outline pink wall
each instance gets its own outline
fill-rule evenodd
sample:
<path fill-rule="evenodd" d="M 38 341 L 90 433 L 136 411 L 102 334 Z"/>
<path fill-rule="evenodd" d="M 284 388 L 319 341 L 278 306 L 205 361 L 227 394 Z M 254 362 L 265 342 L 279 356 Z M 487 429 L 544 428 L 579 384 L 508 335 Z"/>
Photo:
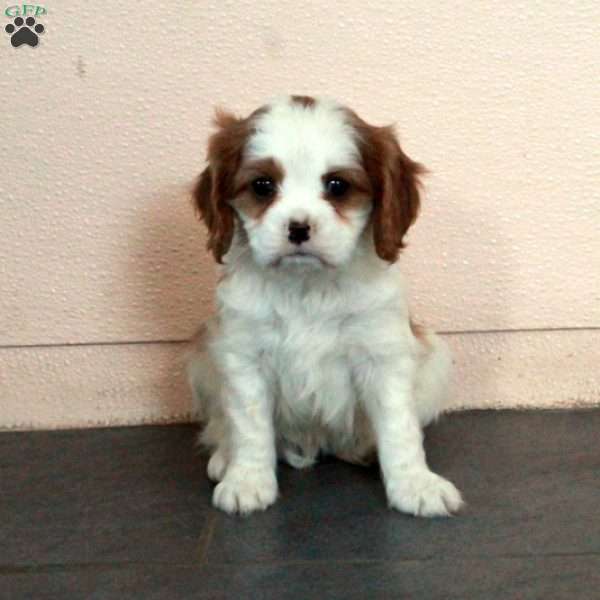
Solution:
<path fill-rule="evenodd" d="M 448 334 L 457 365 L 454 406 L 564 406 L 600 403 L 600 220 L 597 81 L 600 58 L 595 27 L 600 15 L 599 3 L 438 3 L 346 2 L 337 10 L 325 2 L 255 1 L 131 5 L 113 1 L 95 5 L 76 1 L 47 4 L 46 31 L 38 48 L 12 48 L 7 37 L 0 43 L 2 116 L 0 205 L 0 428 L 53 427 L 186 419 L 190 407 L 178 360 L 182 341 L 211 310 L 214 275 L 200 226 L 193 220 L 187 189 L 202 165 L 212 108 L 216 102 L 245 114 L 276 93 L 288 92 L 335 96 L 377 125 L 396 121 L 406 151 L 432 169 L 421 219 L 413 230 L 403 259 L 417 316 Z"/>

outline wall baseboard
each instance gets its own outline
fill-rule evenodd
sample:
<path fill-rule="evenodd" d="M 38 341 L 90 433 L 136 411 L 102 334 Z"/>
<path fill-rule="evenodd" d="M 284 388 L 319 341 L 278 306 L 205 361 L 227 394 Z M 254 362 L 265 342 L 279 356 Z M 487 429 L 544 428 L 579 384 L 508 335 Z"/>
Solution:
<path fill-rule="evenodd" d="M 135 344 L 10 348 L 0 348 L 0 430 L 58 429 L 190 422 L 192 418 L 190 394 L 185 380 L 182 358 L 183 344 Z M 600 329 L 521 332 L 461 333 L 444 336 L 452 347 L 455 365 L 450 410 L 479 409 L 564 409 L 600 406 Z"/>

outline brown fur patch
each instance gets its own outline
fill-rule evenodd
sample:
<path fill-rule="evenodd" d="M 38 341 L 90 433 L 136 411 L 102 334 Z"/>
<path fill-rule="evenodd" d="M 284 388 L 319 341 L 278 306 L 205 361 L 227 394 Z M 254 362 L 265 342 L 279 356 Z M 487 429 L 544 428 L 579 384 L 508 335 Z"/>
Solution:
<path fill-rule="evenodd" d="M 427 348 L 431 348 L 431 343 L 427 336 L 427 330 L 425 326 L 415 323 L 411 317 L 409 322 L 412 333 L 415 338 L 422 344 Z"/>
<path fill-rule="evenodd" d="M 277 200 L 277 196 L 269 199 L 262 199 L 257 197 L 253 192 L 250 185 L 253 180 L 260 177 L 269 177 L 278 184 L 282 182 L 284 177 L 284 170 L 282 165 L 277 161 L 271 158 L 252 161 L 247 163 L 243 163 L 235 177 L 235 184 L 233 205 L 239 210 L 250 217 L 258 220 L 262 218 L 267 209 Z"/>
<path fill-rule="evenodd" d="M 361 168 L 349 167 L 335 167 L 322 176 L 323 183 L 330 178 L 339 177 L 348 181 L 357 192 L 369 194 L 372 192 L 370 180 L 365 170 Z"/>
<path fill-rule="evenodd" d="M 330 202 L 341 220 L 348 221 L 348 213 L 364 207 L 370 203 L 372 193 L 370 180 L 366 172 L 360 168 L 341 167 L 332 169 L 326 174 L 321 177 L 324 185 L 328 179 L 335 177 L 339 177 L 349 182 L 350 186 L 348 193 L 341 197 L 330 197 L 324 193 L 324 199 Z"/>
<path fill-rule="evenodd" d="M 313 97 L 304 95 L 292 95 L 291 98 L 293 102 L 301 105 L 305 108 L 313 107 L 316 103 L 316 101 Z"/>
<path fill-rule="evenodd" d="M 350 109 L 346 109 L 349 121 L 357 132 L 359 149 L 364 168 L 370 179 L 373 191 L 373 208 L 372 219 L 375 248 L 379 257 L 389 262 L 395 262 L 403 245 L 404 235 L 417 217 L 420 205 L 419 178 L 425 171 L 423 166 L 409 158 L 402 150 L 397 140 L 392 126 L 377 127 L 368 124 Z"/>
<path fill-rule="evenodd" d="M 269 109 L 261 107 L 246 118 L 241 118 L 221 109 L 216 109 L 214 122 L 218 130 L 209 138 L 207 157 L 209 165 L 200 175 L 193 192 L 194 205 L 209 231 L 207 246 L 218 262 L 222 262 L 223 255 L 228 251 L 232 241 L 235 223 L 235 211 L 227 202 L 235 194 L 234 179 L 241 165 L 244 147 L 253 130 L 253 123 L 256 117 Z"/>
<path fill-rule="evenodd" d="M 411 330 L 414 336 L 421 341 L 425 340 L 424 339 L 425 333 L 425 328 L 421 325 L 414 322 L 412 318 L 409 320 Z"/>

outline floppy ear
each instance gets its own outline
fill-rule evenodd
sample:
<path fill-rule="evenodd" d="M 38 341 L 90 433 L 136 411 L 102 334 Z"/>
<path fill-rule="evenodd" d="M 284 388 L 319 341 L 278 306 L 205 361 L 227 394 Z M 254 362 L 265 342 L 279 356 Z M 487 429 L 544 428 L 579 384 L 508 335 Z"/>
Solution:
<path fill-rule="evenodd" d="M 375 143 L 379 157 L 378 166 L 375 172 L 373 219 L 373 230 L 375 249 L 378 256 L 391 263 L 396 261 L 400 251 L 404 246 L 403 239 L 407 231 L 417 217 L 420 205 L 420 176 L 427 171 L 422 165 L 410 159 L 402 150 L 391 127 L 382 127 L 375 130 Z"/>
<path fill-rule="evenodd" d="M 222 264 L 222 259 L 229 249 L 233 237 L 234 225 L 233 209 L 221 198 L 215 182 L 218 176 L 213 176 L 213 167 L 209 166 L 200 174 L 193 192 L 194 205 L 207 228 L 209 235 L 206 248 L 211 251 L 216 261 Z"/>
<path fill-rule="evenodd" d="M 229 249 L 233 238 L 235 223 L 235 213 L 229 203 L 234 193 L 234 178 L 241 162 L 243 150 L 248 134 L 247 120 L 238 118 L 231 114 L 217 109 L 214 121 L 219 130 L 209 138 L 207 157 L 208 165 L 199 177 L 193 192 L 194 205 L 207 227 L 209 235 L 207 247 L 213 254 L 217 262 L 222 263 L 223 257 Z"/>

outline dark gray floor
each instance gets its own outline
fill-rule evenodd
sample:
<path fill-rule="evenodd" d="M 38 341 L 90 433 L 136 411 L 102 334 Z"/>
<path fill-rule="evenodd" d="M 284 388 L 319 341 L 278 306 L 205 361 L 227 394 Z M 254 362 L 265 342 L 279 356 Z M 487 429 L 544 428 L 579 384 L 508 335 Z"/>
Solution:
<path fill-rule="evenodd" d="M 452 519 L 419 520 L 388 510 L 377 471 L 329 461 L 303 473 L 280 466 L 281 500 L 265 513 L 243 518 L 229 517 L 210 508 L 211 485 L 205 477 L 205 459 L 193 454 L 194 427 L 178 426 L 30 433 L 0 433 L 0 598 L 39 599 L 215 598 L 250 599 L 391 599 L 600 598 L 600 410 L 565 412 L 467 412 L 446 417 L 426 432 L 429 461 L 433 469 L 450 478 L 464 493 L 468 506 L 461 515 Z"/>

